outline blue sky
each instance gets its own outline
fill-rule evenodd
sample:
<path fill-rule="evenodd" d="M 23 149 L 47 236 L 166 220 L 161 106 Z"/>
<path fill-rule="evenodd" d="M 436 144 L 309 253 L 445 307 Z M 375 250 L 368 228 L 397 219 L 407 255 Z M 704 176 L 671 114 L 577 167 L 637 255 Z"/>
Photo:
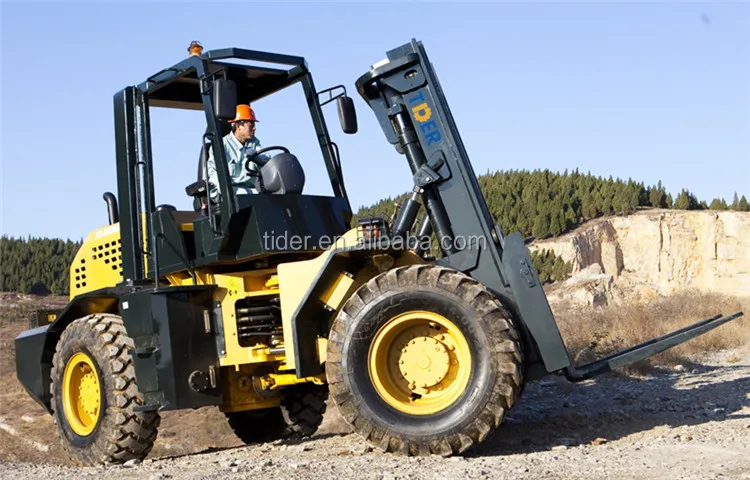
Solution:
<path fill-rule="evenodd" d="M 329 128 L 341 151 L 345 178 L 353 209 L 407 191 L 411 186 L 407 163 L 385 139 L 371 111 L 354 90 L 354 81 L 392 48 L 415 38 L 423 41 L 434 65 L 476 172 L 510 169 L 575 170 L 655 184 L 660 179 L 672 194 L 686 187 L 703 200 L 750 193 L 750 6 L 746 3 L 608 3 L 533 2 L 525 3 L 192 3 L 0 3 L 2 39 L 2 162 L 0 166 L 0 234 L 78 239 L 107 222 L 103 191 L 116 192 L 112 98 L 115 92 L 183 59 L 190 40 L 198 39 L 208 50 L 232 46 L 305 56 L 319 90 L 343 83 L 355 98 L 360 127 L 358 135 L 344 135 L 339 128 L 334 104 L 326 107 Z M 200 113 L 152 110 L 157 201 L 189 210 L 191 203 L 183 188 L 194 180 L 202 126 Z M 329 194 L 330 190 L 300 88 L 254 104 L 260 121 L 257 134 L 264 145 L 287 145 L 306 167 L 309 193 Z"/>

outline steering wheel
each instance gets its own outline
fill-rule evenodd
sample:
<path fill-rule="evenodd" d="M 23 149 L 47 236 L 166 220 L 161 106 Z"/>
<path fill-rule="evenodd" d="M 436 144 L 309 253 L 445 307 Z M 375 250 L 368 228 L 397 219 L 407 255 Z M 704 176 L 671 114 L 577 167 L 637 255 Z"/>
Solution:
<path fill-rule="evenodd" d="M 282 146 L 270 146 L 261 149 L 248 156 L 245 163 L 245 170 L 250 174 L 258 174 L 250 170 L 250 163 L 253 162 L 256 157 L 268 151 L 275 150 L 280 150 L 286 153 L 290 153 L 288 149 Z"/>

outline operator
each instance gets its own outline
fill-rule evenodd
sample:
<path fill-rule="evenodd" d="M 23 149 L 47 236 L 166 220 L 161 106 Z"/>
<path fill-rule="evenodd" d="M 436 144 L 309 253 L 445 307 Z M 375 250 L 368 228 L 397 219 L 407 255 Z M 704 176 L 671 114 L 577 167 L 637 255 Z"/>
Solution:
<path fill-rule="evenodd" d="M 261 154 L 255 157 L 254 161 L 250 163 L 250 170 L 256 174 L 248 173 L 245 167 L 247 157 L 262 148 L 260 142 L 255 135 L 257 119 L 253 110 L 249 105 L 241 104 L 236 106 L 236 115 L 234 119 L 229 121 L 232 131 L 223 137 L 223 143 L 228 164 L 228 171 L 235 194 L 250 194 L 259 193 L 256 184 L 259 173 L 259 165 L 261 166 L 272 157 L 267 154 Z M 207 174 L 211 199 L 216 203 L 220 191 L 212 147 L 209 151 L 207 167 Z"/>

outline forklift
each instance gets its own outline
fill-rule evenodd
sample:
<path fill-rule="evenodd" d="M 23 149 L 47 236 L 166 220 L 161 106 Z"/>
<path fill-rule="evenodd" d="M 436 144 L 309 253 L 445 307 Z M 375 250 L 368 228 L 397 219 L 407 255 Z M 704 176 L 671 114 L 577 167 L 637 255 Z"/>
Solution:
<path fill-rule="evenodd" d="M 358 129 L 354 103 L 342 85 L 317 92 L 305 58 L 236 48 L 205 51 L 195 42 L 188 57 L 114 94 L 117 194 L 105 193 L 110 223 L 88 234 L 70 267 L 70 301 L 61 311 L 32 315 L 30 328 L 15 339 L 17 376 L 32 398 L 55 418 L 62 444 L 76 463 L 90 465 L 146 458 L 154 445 L 162 411 L 217 406 L 244 443 L 308 437 L 317 430 L 329 405 L 334 405 L 356 433 L 380 450 L 406 455 L 460 455 L 490 437 L 522 395 L 525 382 L 553 374 L 577 382 L 644 359 L 704 333 L 742 315 L 716 316 L 584 366 L 572 363 L 521 234 L 504 235 L 491 216 L 434 69 L 421 42 L 414 40 L 390 51 L 355 82 L 357 92 L 375 114 L 388 142 L 406 159 L 413 175 L 413 190 L 392 218 L 354 218 L 343 180 L 340 151 L 329 135 L 322 107 L 335 100 L 343 133 L 354 134 Z M 334 195 L 306 195 L 303 162 L 285 146 L 267 147 L 247 157 L 244 167 L 258 173 L 258 194 L 234 194 L 222 139 L 238 104 L 249 104 L 300 84 Z M 186 210 L 155 202 L 150 117 L 152 107 L 203 111 L 206 124 L 200 147 L 198 180 L 184 189 L 194 208 Z M 214 155 L 220 196 L 213 202 L 206 177 L 210 150 Z M 252 167 L 259 153 L 277 152 L 259 168 Z M 266 242 L 268 232 L 298 241 Z"/>

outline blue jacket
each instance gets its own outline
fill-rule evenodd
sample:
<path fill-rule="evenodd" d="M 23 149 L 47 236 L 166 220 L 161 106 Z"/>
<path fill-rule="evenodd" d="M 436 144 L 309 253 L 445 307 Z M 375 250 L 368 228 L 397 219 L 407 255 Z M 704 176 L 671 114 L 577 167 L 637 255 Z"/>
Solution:
<path fill-rule="evenodd" d="M 245 162 L 248 155 L 262 148 L 259 139 L 254 136 L 243 145 L 239 142 L 234 133 L 231 132 L 222 138 L 228 164 L 228 170 L 235 194 L 250 194 L 259 193 L 256 187 L 257 177 L 249 175 L 245 169 Z M 211 199 L 216 200 L 220 190 L 212 147 L 209 151 L 207 174 Z M 267 154 L 262 154 L 254 159 L 262 164 L 271 157 Z M 250 166 L 253 171 L 258 172 L 260 167 L 254 161 Z"/>

